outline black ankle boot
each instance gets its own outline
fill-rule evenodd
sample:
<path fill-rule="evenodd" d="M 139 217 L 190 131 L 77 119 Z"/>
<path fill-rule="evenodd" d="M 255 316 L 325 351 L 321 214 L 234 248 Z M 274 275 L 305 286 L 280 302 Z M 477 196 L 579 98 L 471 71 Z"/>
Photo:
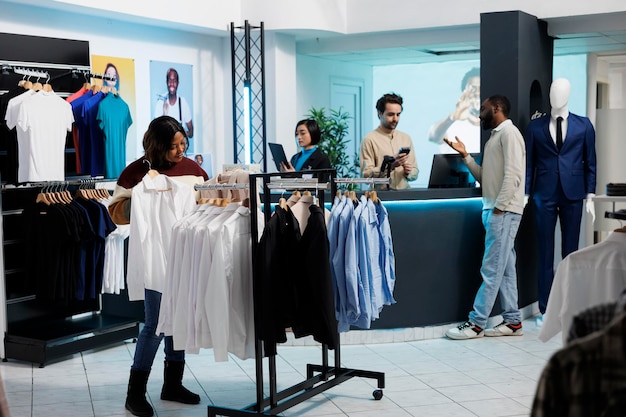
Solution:
<path fill-rule="evenodd" d="M 183 373 L 185 362 L 181 362 L 165 361 L 164 368 L 164 384 L 161 393 L 161 399 L 178 402 L 186 404 L 196 404 L 200 403 L 200 396 L 187 390 L 182 384 Z"/>
<path fill-rule="evenodd" d="M 150 371 L 131 370 L 125 404 L 125 408 L 134 415 L 140 417 L 151 417 L 154 413 L 153 409 L 146 399 L 146 387 Z"/>

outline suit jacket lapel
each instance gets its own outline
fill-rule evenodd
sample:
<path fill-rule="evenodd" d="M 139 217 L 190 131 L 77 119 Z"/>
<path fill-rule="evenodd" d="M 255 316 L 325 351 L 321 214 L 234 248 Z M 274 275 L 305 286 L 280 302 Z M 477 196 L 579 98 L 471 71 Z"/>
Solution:
<path fill-rule="evenodd" d="M 551 146 L 556 150 L 556 144 L 551 135 L 549 127 L 550 123 L 551 117 L 550 115 L 546 115 L 545 120 L 545 122 L 542 128 L 543 131 L 546 139 Z"/>

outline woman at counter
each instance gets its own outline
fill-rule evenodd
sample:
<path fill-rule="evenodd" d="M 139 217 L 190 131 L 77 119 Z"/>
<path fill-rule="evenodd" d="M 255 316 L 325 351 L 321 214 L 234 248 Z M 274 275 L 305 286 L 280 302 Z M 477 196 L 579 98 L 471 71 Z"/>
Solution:
<path fill-rule="evenodd" d="M 290 162 L 285 162 L 281 163 L 281 172 L 300 171 L 305 171 L 331 168 L 330 160 L 317 146 L 321 139 L 321 132 L 318 123 L 312 119 L 305 119 L 298 122 L 296 126 L 295 132 L 301 151 L 297 153 L 292 157 Z"/>

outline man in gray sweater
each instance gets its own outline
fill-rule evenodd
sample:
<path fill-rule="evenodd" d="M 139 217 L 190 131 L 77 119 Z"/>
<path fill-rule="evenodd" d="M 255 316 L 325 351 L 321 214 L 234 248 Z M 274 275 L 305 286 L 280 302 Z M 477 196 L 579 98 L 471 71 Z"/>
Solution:
<path fill-rule="evenodd" d="M 482 166 L 477 164 L 458 137 L 453 141 L 445 137 L 444 141 L 462 156 L 473 176 L 481 183 L 483 199 L 482 221 L 485 228 L 485 250 L 480 271 L 483 281 L 475 297 L 473 309 L 469 314 L 469 320 L 454 328 L 448 330 L 445 335 L 452 339 L 468 339 L 486 336 L 514 336 L 523 334 L 520 311 L 518 305 L 518 297 L 516 267 L 516 256 L 514 245 L 524 206 L 526 153 L 524 140 L 520 132 L 508 117 L 510 109 L 510 102 L 505 96 L 495 95 L 485 100 L 481 105 L 480 118 L 483 128 L 491 130 L 491 135 L 484 148 Z M 484 329 L 499 292 L 501 299 L 503 322 L 490 329 Z"/>

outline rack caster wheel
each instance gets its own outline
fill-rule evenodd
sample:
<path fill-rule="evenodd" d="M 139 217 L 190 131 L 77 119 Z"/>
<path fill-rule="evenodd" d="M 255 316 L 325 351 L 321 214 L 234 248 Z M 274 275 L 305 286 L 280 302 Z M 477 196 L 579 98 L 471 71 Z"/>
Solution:
<path fill-rule="evenodd" d="M 375 400 L 381 400 L 383 396 L 383 390 L 379 389 L 375 390 L 374 390 L 372 394 Z"/>

